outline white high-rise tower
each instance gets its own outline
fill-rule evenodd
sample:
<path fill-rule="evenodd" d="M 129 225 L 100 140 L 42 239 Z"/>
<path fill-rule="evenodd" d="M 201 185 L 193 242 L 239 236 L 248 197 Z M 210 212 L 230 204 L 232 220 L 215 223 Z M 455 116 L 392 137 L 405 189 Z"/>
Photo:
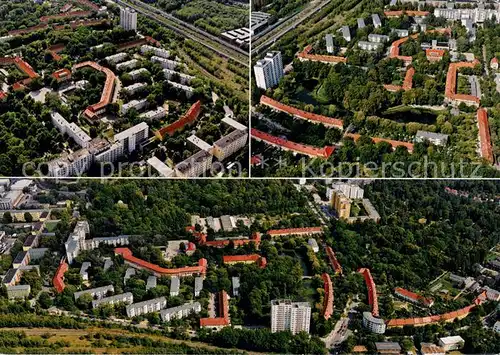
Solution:
<path fill-rule="evenodd" d="M 293 334 L 296 334 L 302 331 L 309 333 L 311 313 L 311 305 L 307 302 L 293 302 L 290 300 L 283 299 L 279 300 L 271 300 L 271 332 L 289 331 Z"/>
<path fill-rule="evenodd" d="M 278 84 L 280 79 L 282 78 L 284 74 L 282 57 L 280 51 L 275 51 L 273 52 L 269 52 L 264 59 L 258 61 L 254 68 L 254 72 L 257 86 L 262 89 L 266 90 Z"/>
<path fill-rule="evenodd" d="M 130 8 L 126 7 L 127 8 L 120 8 L 120 25 L 123 29 L 128 30 L 132 30 L 136 31 L 137 29 L 137 12 L 134 10 Z"/>

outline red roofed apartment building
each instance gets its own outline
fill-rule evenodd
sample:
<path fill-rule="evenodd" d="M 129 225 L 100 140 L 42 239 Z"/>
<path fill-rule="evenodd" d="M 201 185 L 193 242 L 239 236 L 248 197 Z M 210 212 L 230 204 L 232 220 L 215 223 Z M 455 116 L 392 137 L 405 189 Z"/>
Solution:
<path fill-rule="evenodd" d="M 427 59 L 431 62 L 434 62 L 441 61 L 447 51 L 440 49 L 426 49 L 426 55 Z"/>
<path fill-rule="evenodd" d="M 433 299 L 429 299 L 415 293 L 399 287 L 396 287 L 394 291 L 396 295 L 410 302 L 415 304 L 419 304 L 423 305 L 427 307 L 431 307 L 434 303 Z"/>
<path fill-rule="evenodd" d="M 28 78 L 21 80 L 17 82 L 12 85 L 13 90 L 17 90 L 22 89 L 32 81 L 32 79 L 39 77 L 39 76 L 33 69 L 29 64 L 19 57 L 4 57 L 0 59 L 0 65 L 16 65 L 16 67 L 26 75 L 28 76 Z"/>
<path fill-rule="evenodd" d="M 71 79 L 71 71 L 67 69 L 63 68 L 65 69 L 61 69 L 54 72 L 51 76 L 57 80 L 57 82 L 62 82 Z"/>
<path fill-rule="evenodd" d="M 261 257 L 260 255 L 256 254 L 251 254 L 249 255 L 239 255 L 223 256 L 223 263 L 228 265 L 232 265 L 240 263 L 248 264 L 252 264 L 255 263 L 261 268 L 265 268 L 267 261 L 265 257 Z"/>
<path fill-rule="evenodd" d="M 324 291 L 325 291 L 323 308 L 322 313 L 323 316 L 325 320 L 329 319 L 333 313 L 334 302 L 333 285 L 329 274 L 327 273 L 323 273 L 322 278 L 324 282 Z"/>
<path fill-rule="evenodd" d="M 388 18 L 395 17 L 399 17 L 405 15 L 412 17 L 424 17 L 429 15 L 429 11 L 419 11 L 405 10 L 402 10 L 398 11 L 388 11 L 384 12 L 384 16 Z"/>
<path fill-rule="evenodd" d="M 493 165 L 494 159 L 492 148 L 491 138 L 487 112 L 484 108 L 480 108 L 477 112 L 478 127 L 479 131 L 480 153 L 481 157 L 485 159 Z"/>
<path fill-rule="evenodd" d="M 202 106 L 201 105 L 201 101 L 198 101 L 192 105 L 180 119 L 168 125 L 163 127 L 154 133 L 162 141 L 166 134 L 172 136 L 176 132 L 182 130 L 186 125 L 190 125 L 195 122 L 199 115 L 201 111 Z"/>
<path fill-rule="evenodd" d="M 229 326 L 231 323 L 229 315 L 229 303 L 228 296 L 226 291 L 223 290 L 219 292 L 219 310 L 220 316 L 216 318 L 200 318 L 200 327 L 205 328 L 211 328 L 220 329 L 224 327 Z"/>
<path fill-rule="evenodd" d="M 370 270 L 366 268 L 362 268 L 357 271 L 362 274 L 365 280 L 366 285 L 368 290 L 368 298 L 369 304 L 372 308 L 372 314 L 375 318 L 379 316 L 378 301 L 376 286 L 373 280 Z"/>
<path fill-rule="evenodd" d="M 289 150 L 315 158 L 328 159 L 334 151 L 336 147 L 330 146 L 326 146 L 323 148 L 319 148 L 311 146 L 293 142 L 282 138 L 276 137 L 264 132 L 260 131 L 256 129 L 252 128 L 251 130 L 252 138 L 258 141 L 263 141 L 268 144 L 273 145 L 285 150 Z"/>
<path fill-rule="evenodd" d="M 81 68 L 88 66 L 98 71 L 102 72 L 106 75 L 106 79 L 100 101 L 98 103 L 88 106 L 84 112 L 84 116 L 89 120 L 93 120 L 97 119 L 99 115 L 105 112 L 108 106 L 112 101 L 113 96 L 116 77 L 114 73 L 109 69 L 102 66 L 95 62 L 88 61 L 77 64 L 73 67 L 73 72 Z"/>
<path fill-rule="evenodd" d="M 442 321 L 447 322 L 452 322 L 456 319 L 461 319 L 467 317 L 470 313 L 473 308 L 482 303 L 486 299 L 484 291 L 483 294 L 480 295 L 475 299 L 473 304 L 463 308 L 456 311 L 450 312 L 443 314 L 424 317 L 415 318 L 397 319 L 392 319 L 387 322 L 387 327 L 391 328 L 395 327 L 412 326 L 423 326 L 431 324 L 438 323 Z"/>
<path fill-rule="evenodd" d="M 458 70 L 461 68 L 473 68 L 481 63 L 476 59 L 472 62 L 466 62 L 450 63 L 447 75 L 445 91 L 445 100 L 453 102 L 463 102 L 467 104 L 472 105 L 478 106 L 480 103 L 480 98 L 470 95 L 456 94 L 457 80 Z"/>
<path fill-rule="evenodd" d="M 65 272 L 69 269 L 69 265 L 66 262 L 64 258 L 59 265 L 54 276 L 53 280 L 52 280 L 54 288 L 56 289 L 57 293 L 62 293 L 65 288 L 64 277 Z"/>
<path fill-rule="evenodd" d="M 273 237 L 281 236 L 298 235 L 304 235 L 323 234 L 323 230 L 322 227 L 305 227 L 303 228 L 298 228 L 280 229 L 276 229 L 267 231 L 267 234 Z"/>
<path fill-rule="evenodd" d="M 312 45 L 307 45 L 309 46 L 305 47 L 303 51 L 298 54 L 298 56 L 299 60 L 303 61 L 307 60 L 311 61 L 315 61 L 324 63 L 329 64 L 345 63 L 347 62 L 347 58 L 346 57 L 334 56 L 322 55 L 310 54 L 313 48 Z"/>
<path fill-rule="evenodd" d="M 91 15 L 93 11 L 72 11 L 74 12 L 69 12 L 61 14 L 45 16 L 40 17 L 40 22 L 45 23 L 47 23 L 52 20 L 56 19 L 60 19 L 76 17 L 87 17 Z"/>
<path fill-rule="evenodd" d="M 232 243 L 235 248 L 242 246 L 246 244 L 254 243 L 258 249 L 261 240 L 261 236 L 259 232 L 254 232 L 250 238 L 230 239 L 224 239 L 209 241 L 207 241 L 207 235 L 203 233 L 195 232 L 194 233 L 192 229 L 188 229 L 197 237 L 197 241 L 199 245 L 203 246 L 212 247 L 223 248 Z"/>
<path fill-rule="evenodd" d="M 410 153 L 412 153 L 414 145 L 411 143 L 399 141 L 392 140 L 383 138 L 371 137 L 372 141 L 376 144 L 380 142 L 384 142 L 389 143 L 395 150 L 398 146 L 402 146 L 407 148 Z M 362 136 L 359 134 L 349 133 L 344 136 L 348 137 L 355 139 L 353 140 L 356 141 Z"/>
<path fill-rule="evenodd" d="M 116 248 L 114 251 L 116 255 L 122 255 L 125 261 L 125 263 L 137 269 L 141 270 L 145 270 L 153 273 L 156 277 L 167 276 L 175 276 L 180 277 L 196 275 L 203 275 L 206 273 L 207 265 L 207 260 L 203 258 L 198 260 L 198 266 L 190 266 L 179 268 L 171 268 L 173 269 L 164 268 L 141 259 L 137 258 L 132 255 L 132 251 L 128 248 Z"/>
<path fill-rule="evenodd" d="M 326 250 L 327 255 L 331 265 L 337 275 L 338 274 L 343 275 L 343 270 L 341 266 L 336 257 L 335 253 L 331 247 L 330 246 L 326 246 L 325 250 Z"/>
<path fill-rule="evenodd" d="M 400 53 L 400 47 L 403 43 L 407 42 L 410 38 L 414 39 L 418 38 L 420 34 L 417 33 L 410 36 L 401 38 L 393 42 L 390 49 L 390 53 L 389 58 L 396 58 L 404 61 L 406 66 L 412 63 L 412 57 L 410 56 L 401 56 Z M 426 31 L 426 33 L 439 33 L 443 34 L 445 33 L 450 35 L 451 31 L 448 27 L 443 29 L 438 29 Z"/>
<path fill-rule="evenodd" d="M 413 67 L 409 67 L 407 71 L 406 72 L 404 80 L 402 86 L 387 84 L 389 85 L 384 85 L 384 88 L 389 91 L 394 92 L 401 90 L 407 91 L 412 89 L 413 83 L 413 77 L 415 73 L 415 69 Z"/>
<path fill-rule="evenodd" d="M 39 25 L 28 27 L 24 29 L 13 30 L 8 32 L 8 35 L 11 36 L 23 35 L 29 33 L 38 31 L 46 29 L 49 27 L 47 24 L 41 24 Z"/>
<path fill-rule="evenodd" d="M 68 24 L 66 24 L 56 25 L 52 28 L 57 31 L 66 29 L 68 25 L 69 27 L 73 29 L 84 26 L 85 27 L 89 27 L 98 26 L 104 24 L 108 22 L 106 19 L 95 19 L 93 20 L 79 20 L 73 21 Z"/>
<path fill-rule="evenodd" d="M 275 110 L 287 113 L 297 118 L 306 120 L 313 123 L 320 123 L 327 127 L 335 127 L 343 130 L 343 122 L 342 120 L 304 111 L 288 105 L 283 104 L 264 95 L 260 98 L 260 104 L 267 106 Z"/>

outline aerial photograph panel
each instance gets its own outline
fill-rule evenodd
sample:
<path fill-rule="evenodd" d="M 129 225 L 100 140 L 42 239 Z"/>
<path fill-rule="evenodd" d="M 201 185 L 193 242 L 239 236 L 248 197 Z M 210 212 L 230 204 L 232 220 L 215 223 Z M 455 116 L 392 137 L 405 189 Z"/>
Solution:
<path fill-rule="evenodd" d="M 332 354 L 491 354 L 500 353 L 500 183 L 488 181 L 427 180 L 423 181 L 393 180 L 270 180 L 248 179 L 174 180 L 56 180 L 0 179 L 0 188 L 15 199 L 0 203 L 0 273 L 3 281 L 0 303 L 2 353 L 140 353 L 243 354 L 247 353 Z"/>
<path fill-rule="evenodd" d="M 248 176 L 249 114 L 249 3 L 236 1 L 223 4 L 210 0 L 171 2 L 163 0 L 144 2 L 137 0 L 35 0 L 10 1 L 0 0 L 0 142 L 0 176 L 63 177 L 127 176 L 138 177 Z"/>
<path fill-rule="evenodd" d="M 305 1 L 289 12 L 276 12 L 273 1 L 259 7 L 258 17 L 251 21 L 256 24 L 256 33 L 252 38 L 252 128 L 252 176 L 339 177 L 449 177 L 456 178 L 499 177 L 497 158 L 499 152 L 500 88 L 500 4 L 493 0 L 452 1 L 380 0 Z"/>

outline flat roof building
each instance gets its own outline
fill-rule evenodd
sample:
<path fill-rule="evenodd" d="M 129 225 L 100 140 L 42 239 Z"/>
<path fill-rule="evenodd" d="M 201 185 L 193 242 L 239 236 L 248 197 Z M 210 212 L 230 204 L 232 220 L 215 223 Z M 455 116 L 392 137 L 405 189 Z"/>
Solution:
<path fill-rule="evenodd" d="M 126 312 L 128 317 L 133 317 L 142 315 L 154 312 L 158 312 L 162 309 L 166 307 L 167 303 L 165 296 L 153 299 L 144 301 L 130 304 L 126 306 Z"/>
<path fill-rule="evenodd" d="M 171 278 L 170 291 L 170 296 L 177 296 L 179 295 L 180 287 L 180 278 L 176 276 L 174 276 Z"/>
<path fill-rule="evenodd" d="M 195 278 L 194 291 L 194 295 L 195 297 L 199 297 L 201 292 L 203 289 L 203 278 L 201 277 L 197 277 Z"/>
<path fill-rule="evenodd" d="M 86 294 L 90 294 L 92 298 L 96 298 L 98 299 L 105 298 L 109 292 L 114 292 L 114 288 L 113 285 L 106 285 L 108 286 L 104 286 L 85 290 L 76 292 L 74 293 L 74 297 L 75 301 L 83 295 Z"/>
<path fill-rule="evenodd" d="M 180 306 L 170 308 L 166 309 L 160 311 L 160 316 L 163 322 L 168 322 L 174 319 L 179 319 L 184 318 L 192 314 L 201 312 L 201 304 L 198 302 L 191 303 L 187 303 Z"/>
<path fill-rule="evenodd" d="M 102 305 L 108 305 L 106 304 L 114 305 L 120 303 L 125 303 L 129 304 L 133 303 L 133 295 L 130 291 L 126 293 L 120 294 L 104 298 L 97 300 L 92 301 L 92 308 L 94 309 Z"/>

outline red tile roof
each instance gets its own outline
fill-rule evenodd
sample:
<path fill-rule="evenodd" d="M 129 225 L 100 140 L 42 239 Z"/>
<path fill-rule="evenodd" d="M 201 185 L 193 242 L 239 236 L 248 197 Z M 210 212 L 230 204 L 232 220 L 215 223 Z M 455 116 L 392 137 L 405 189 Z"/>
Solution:
<path fill-rule="evenodd" d="M 383 138 L 371 137 L 371 138 L 374 143 L 385 142 L 389 143 L 395 150 L 398 146 L 403 146 L 407 148 L 410 153 L 414 150 L 413 149 L 414 145 L 411 143 L 399 141 L 392 140 Z M 347 137 L 351 137 L 356 141 L 362 136 L 359 134 L 350 133 L 345 135 Z"/>
<path fill-rule="evenodd" d="M 53 77 L 58 81 L 67 80 L 71 78 L 71 71 L 65 68 L 55 71 L 51 76 Z"/>
<path fill-rule="evenodd" d="M 322 55 L 310 54 L 310 53 L 312 49 L 312 45 L 308 45 L 303 51 L 298 54 L 298 58 L 306 60 L 323 62 L 328 63 L 344 63 L 348 62 L 346 57 L 334 56 Z"/>
<path fill-rule="evenodd" d="M 93 11 L 74 11 L 70 12 L 61 14 L 45 16 L 40 17 L 40 22 L 45 23 L 49 22 L 51 20 L 55 19 L 59 19 L 75 17 L 87 17 L 91 15 Z"/>
<path fill-rule="evenodd" d="M 406 91 L 411 90 L 413 85 L 413 77 L 415 73 L 415 69 L 413 67 L 409 67 L 407 71 L 406 72 L 405 77 L 402 88 Z"/>
<path fill-rule="evenodd" d="M 376 286 L 373 280 L 370 270 L 366 268 L 362 268 L 357 271 L 362 274 L 365 280 L 366 285 L 368 290 L 368 299 L 369 303 L 372 308 L 372 315 L 376 317 L 379 317 L 378 300 Z"/>
<path fill-rule="evenodd" d="M 322 227 L 305 227 L 303 228 L 297 228 L 279 229 L 275 229 L 267 231 L 267 235 L 268 234 L 272 236 L 285 236 L 289 235 L 308 234 L 320 234 L 324 233 Z"/>
<path fill-rule="evenodd" d="M 252 254 L 248 255 L 237 255 L 223 256 L 223 263 L 226 264 L 247 263 L 257 263 L 259 267 L 263 268 L 266 266 L 267 262 L 266 258 L 261 256 L 257 254 Z"/>
<path fill-rule="evenodd" d="M 116 77 L 114 73 L 109 69 L 100 65 L 95 62 L 89 61 L 76 64 L 73 68 L 73 71 L 77 70 L 84 67 L 89 66 L 98 71 L 102 72 L 106 75 L 106 79 L 100 101 L 97 103 L 89 106 L 84 112 L 85 115 L 90 118 L 94 118 L 97 111 L 101 110 L 111 103 L 115 84 Z"/>
<path fill-rule="evenodd" d="M 457 78 L 458 70 L 461 68 L 472 68 L 481 63 L 476 59 L 472 62 L 466 62 L 450 63 L 447 75 L 445 91 L 445 97 L 450 100 L 464 101 L 479 104 L 480 102 L 480 98 L 470 95 L 456 94 Z"/>
<path fill-rule="evenodd" d="M 426 56 L 429 61 L 438 61 L 442 59 L 446 52 L 445 50 L 439 49 L 426 49 Z"/>
<path fill-rule="evenodd" d="M 481 304 L 484 300 L 484 295 L 482 294 L 475 299 L 473 304 L 460 309 L 459 310 L 446 313 L 439 315 L 435 315 L 431 316 L 414 318 L 398 319 L 391 319 L 387 322 L 387 326 L 390 327 L 417 326 L 421 326 L 441 322 L 441 321 L 450 322 L 456 319 L 460 319 L 468 316 L 472 309 L 477 305 Z"/>
<path fill-rule="evenodd" d="M 199 100 L 193 104 L 180 119 L 168 125 L 163 127 L 154 133 L 159 139 L 163 140 L 166 134 L 171 136 L 177 131 L 181 130 L 187 125 L 192 124 L 198 117 L 201 111 L 202 106 L 200 101 Z"/>
<path fill-rule="evenodd" d="M 328 159 L 335 149 L 335 147 L 331 146 L 326 146 L 323 148 L 319 148 L 311 146 L 293 142 L 282 138 L 276 137 L 264 132 L 260 131 L 256 129 L 252 128 L 251 130 L 252 138 L 255 139 L 264 141 L 269 144 L 274 145 L 293 151 L 313 157 L 325 159 Z"/>
<path fill-rule="evenodd" d="M 331 247 L 330 246 L 326 246 L 326 250 L 329 261 L 335 272 L 341 275 L 343 274 L 343 270 L 341 266 L 336 257 L 335 253 Z"/>
<path fill-rule="evenodd" d="M 334 302 L 333 285 L 329 274 L 327 273 L 323 273 L 322 278 L 324 282 L 324 292 L 325 290 L 324 302 L 322 312 L 323 317 L 327 320 L 330 318 L 333 313 Z"/>
<path fill-rule="evenodd" d="M 8 35 L 16 36 L 19 35 L 23 35 L 28 33 L 35 32 L 41 30 L 47 29 L 49 26 L 46 24 L 39 24 L 39 25 L 28 27 L 24 29 L 13 30 L 8 32 Z"/>
<path fill-rule="evenodd" d="M 54 26 L 53 28 L 57 31 L 66 29 L 66 25 L 67 27 L 69 25 L 72 29 L 76 29 L 78 27 L 84 26 L 88 27 L 97 26 L 108 22 L 107 21 L 106 19 L 95 19 L 93 20 L 81 20 L 73 21 L 68 24 L 63 24 Z"/>
<path fill-rule="evenodd" d="M 418 38 L 420 34 L 418 33 L 410 36 L 401 38 L 393 42 L 391 46 L 389 58 L 397 58 L 402 60 L 406 62 L 407 63 L 411 63 L 412 59 L 412 57 L 408 56 L 400 56 L 400 45 L 401 45 L 406 42 L 411 38 L 414 39 Z M 425 32 L 427 33 L 443 33 L 450 34 L 452 29 L 448 28 L 443 28 L 445 29 L 441 29 L 429 30 Z"/>
<path fill-rule="evenodd" d="M 250 161 L 252 166 L 255 165 L 259 164 L 262 160 L 262 157 L 258 155 L 253 155 L 255 156 L 252 156 Z"/>
<path fill-rule="evenodd" d="M 428 16 L 430 12 L 426 11 L 421 11 L 405 10 L 401 10 L 399 11 L 388 11 L 384 12 L 385 17 L 399 17 L 405 14 L 412 17 L 419 16 L 423 17 L 424 16 Z"/>
<path fill-rule="evenodd" d="M 259 232 L 254 232 L 250 238 L 232 239 L 215 240 L 211 241 L 207 241 L 207 235 L 203 233 L 194 231 L 194 226 L 189 226 L 185 229 L 191 232 L 197 237 L 197 241 L 199 245 L 210 247 L 215 247 L 222 248 L 228 245 L 232 242 L 235 247 L 241 246 L 246 244 L 255 243 L 258 248 L 261 240 L 261 236 Z"/>
<path fill-rule="evenodd" d="M 396 294 L 402 297 L 411 299 L 413 302 L 417 303 L 421 303 L 428 307 L 429 307 L 433 304 L 433 300 L 424 297 L 408 290 L 398 287 L 396 287 L 394 291 Z"/>
<path fill-rule="evenodd" d="M 4 92 L 0 90 L 0 100 L 2 100 L 6 98 L 7 96 L 8 95 Z"/>
<path fill-rule="evenodd" d="M 12 85 L 12 89 L 15 91 L 22 89 L 32 81 L 32 79 L 39 77 L 39 76 L 33 69 L 29 64 L 19 57 L 2 57 L 0 60 L 0 65 L 11 65 L 13 64 L 26 75 L 29 77 L 27 78 L 15 83 Z"/>
<path fill-rule="evenodd" d="M 54 276 L 53 280 L 52 280 L 54 288 L 56 289 L 57 293 L 62 293 L 65 288 L 64 277 L 64 273 L 69 269 L 69 265 L 67 264 L 65 260 L 62 260 L 58 267 Z"/>
<path fill-rule="evenodd" d="M 479 136 L 481 157 L 482 157 L 492 164 L 493 164 L 494 160 L 492 148 L 491 138 L 487 112 L 484 108 L 480 108 L 477 112 L 477 116 L 479 132 Z"/>
<path fill-rule="evenodd" d="M 265 105 L 279 111 L 287 113 L 297 118 L 303 119 L 315 123 L 320 123 L 328 127 L 336 127 L 343 130 L 343 121 L 339 119 L 316 114 L 301 110 L 291 106 L 283 104 L 264 95 L 260 98 L 260 104 Z"/>
<path fill-rule="evenodd" d="M 207 265 L 207 260 L 203 258 L 198 260 L 198 266 L 190 266 L 179 268 L 174 268 L 170 269 L 161 267 L 157 265 L 135 257 L 132 255 L 132 251 L 128 248 L 116 248 L 114 252 L 118 255 L 122 255 L 125 261 L 138 267 L 138 268 L 147 270 L 159 275 L 178 276 L 188 276 L 194 274 L 204 275 L 206 273 Z"/>
<path fill-rule="evenodd" d="M 219 302 L 220 316 L 216 318 L 200 318 L 200 327 L 220 327 L 229 326 L 230 324 L 229 309 L 229 305 L 228 296 L 226 291 L 222 290 L 219 294 Z"/>

